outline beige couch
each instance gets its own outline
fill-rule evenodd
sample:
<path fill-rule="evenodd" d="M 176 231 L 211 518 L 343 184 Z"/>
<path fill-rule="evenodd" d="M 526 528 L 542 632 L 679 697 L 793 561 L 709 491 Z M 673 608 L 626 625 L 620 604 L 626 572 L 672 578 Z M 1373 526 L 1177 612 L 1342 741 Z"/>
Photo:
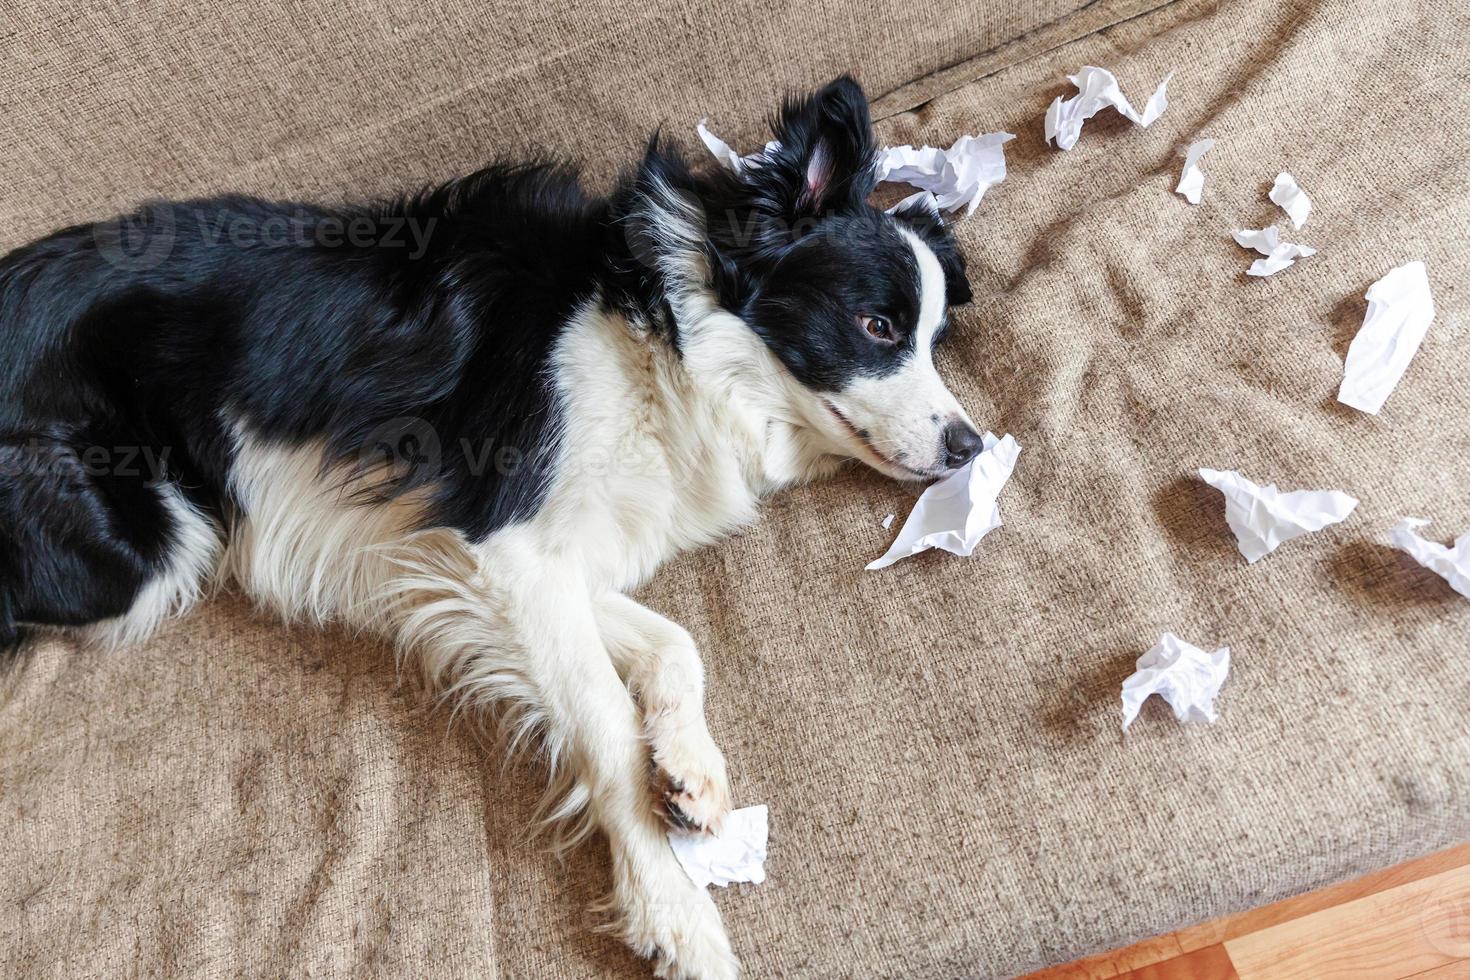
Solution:
<path fill-rule="evenodd" d="M 170 0 L 118 10 L 57 0 L 20 0 L 0 24 L 0 248 L 152 196 L 231 190 L 321 198 L 372 195 L 454 175 L 495 156 L 541 149 L 585 157 L 591 182 L 604 182 L 656 124 L 689 141 L 698 118 L 749 148 L 777 94 L 853 69 L 874 96 L 882 141 L 946 144 L 962 133 L 1011 130 L 1010 175 L 959 228 L 976 291 L 941 366 L 976 418 L 1026 447 L 1002 502 L 1006 523 L 969 560 L 930 554 L 865 574 L 914 492 L 862 471 L 773 500 L 759 526 L 668 567 L 641 597 L 692 630 L 710 669 L 710 723 L 730 759 L 738 800 L 771 805 L 770 880 L 716 896 L 751 977 L 977 977 L 1013 974 L 1304 890 L 1470 838 L 1470 603 L 1384 543 L 1401 515 L 1431 516 L 1440 534 L 1470 530 L 1470 185 L 1465 139 L 1470 12 L 1464 2 L 1042 2 L 934 4 L 591 2 L 560 11 L 545 5 L 308 1 L 257 8 Z M 0 676 L 0 974 L 7 976 L 369 976 L 636 977 L 647 969 L 593 928 L 588 907 L 608 884 L 602 845 L 587 845 L 563 865 L 523 835 L 541 777 L 431 712 L 373 641 L 278 626 L 227 594 L 138 649 L 103 656 L 48 642 Z M 1368 284 L 1409 259 L 1426 260 L 1440 316 L 1381 417 L 1341 408 L 1333 399 Z M 1191 477 L 1204 464 L 1292 487 L 1339 487 L 1363 499 L 1353 518 L 1247 567 L 1235 550 L 1218 495 Z M 1215 727 L 1183 727 L 1156 704 L 1122 738 L 1117 692 L 1134 659 L 1166 630 L 1236 652 Z M 1070 70 L 1103 64 L 1140 98 L 1172 69 L 1171 108 L 1147 131 L 1104 113 L 1066 154 L 1042 145 L 1041 117 Z M 1268 280 L 1247 280 L 1229 230 L 1279 219 L 1264 191 L 1281 168 L 1296 174 L 1318 205 L 1301 238 L 1321 253 Z M 1200 207 L 1171 194 L 1182 146 L 1202 134 L 1217 138 Z"/>

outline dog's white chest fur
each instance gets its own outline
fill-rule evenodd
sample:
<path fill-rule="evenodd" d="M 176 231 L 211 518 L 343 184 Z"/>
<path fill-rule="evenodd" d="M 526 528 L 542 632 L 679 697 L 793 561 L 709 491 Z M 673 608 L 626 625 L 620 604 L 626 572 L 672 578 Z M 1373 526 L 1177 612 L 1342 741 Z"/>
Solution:
<path fill-rule="evenodd" d="M 591 584 L 621 590 L 648 578 L 660 563 L 681 550 L 709 543 L 755 518 L 761 496 L 808 473 L 812 464 L 792 429 L 767 410 L 758 365 L 764 352 L 747 327 L 729 314 L 712 314 L 699 330 L 688 331 L 679 353 L 622 317 L 590 303 L 574 318 L 556 354 L 554 375 L 565 406 L 565 426 L 550 495 L 531 525 L 540 546 L 578 554 Z"/>

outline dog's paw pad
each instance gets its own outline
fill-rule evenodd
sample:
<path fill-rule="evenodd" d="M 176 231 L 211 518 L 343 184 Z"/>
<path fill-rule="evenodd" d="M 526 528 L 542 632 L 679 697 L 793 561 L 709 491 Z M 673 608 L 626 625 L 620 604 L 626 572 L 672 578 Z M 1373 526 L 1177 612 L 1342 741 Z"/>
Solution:
<path fill-rule="evenodd" d="M 718 834 L 732 805 L 723 757 L 706 732 L 683 731 L 673 738 L 667 738 L 653 745 L 654 787 L 660 816 L 671 828 L 688 832 Z"/>
<path fill-rule="evenodd" d="M 664 787 L 661 796 L 661 816 L 672 828 L 695 833 L 718 834 L 730 809 L 727 793 L 710 786 L 701 792 L 692 791 L 683 784 L 669 784 Z"/>

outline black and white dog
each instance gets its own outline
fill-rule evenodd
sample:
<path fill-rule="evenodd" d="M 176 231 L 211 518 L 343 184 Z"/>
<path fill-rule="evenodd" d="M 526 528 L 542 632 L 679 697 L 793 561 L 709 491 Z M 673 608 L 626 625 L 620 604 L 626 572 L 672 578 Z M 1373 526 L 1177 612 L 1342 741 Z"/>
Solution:
<path fill-rule="evenodd" d="M 982 439 L 935 369 L 931 351 L 946 333 L 948 307 L 970 299 L 961 255 L 939 218 L 921 205 L 890 215 L 869 206 L 875 148 L 865 96 L 847 77 L 783 106 L 772 125 L 780 145 L 740 172 L 693 173 L 657 140 L 610 197 L 593 197 L 560 165 L 496 166 L 387 206 L 345 210 L 234 197 L 154 205 L 120 223 L 71 227 L 0 260 L 0 647 L 15 648 L 29 628 L 75 627 L 104 644 L 138 641 L 217 581 L 228 581 L 288 619 L 343 622 L 390 638 L 457 707 L 502 706 L 518 735 L 540 733 L 557 774 L 550 818 L 604 831 L 612 848 L 618 933 L 665 976 L 725 979 L 738 971 L 714 903 L 683 874 L 666 841 L 663 821 L 693 833 L 715 831 L 732 804 L 725 764 L 704 723 L 702 665 L 688 632 L 623 595 L 677 552 L 711 542 L 755 518 L 761 497 L 856 459 L 901 480 L 937 477 L 976 456 Z"/>

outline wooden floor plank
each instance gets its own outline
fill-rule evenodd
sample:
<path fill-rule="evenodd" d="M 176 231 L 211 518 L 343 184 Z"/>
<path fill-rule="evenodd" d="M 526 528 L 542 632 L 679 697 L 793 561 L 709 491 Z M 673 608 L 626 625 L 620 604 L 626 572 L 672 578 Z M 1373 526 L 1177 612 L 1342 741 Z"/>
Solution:
<path fill-rule="evenodd" d="M 1454 868 L 1470 866 L 1470 842 L 1355 879 L 1234 915 L 1179 930 L 1174 934 L 1184 952 L 1225 941 L 1370 895 L 1432 876 Z"/>
<path fill-rule="evenodd" d="M 1458 867 L 1229 939 L 1223 945 L 1242 980 L 1333 980 L 1401 980 L 1414 974 L 1458 964 L 1470 953 L 1470 924 L 1465 921 L 1470 908 L 1470 866 Z"/>
<path fill-rule="evenodd" d="M 1172 934 L 1149 939 L 1128 947 L 1096 955 L 1024 976 L 1017 980 L 1109 980 L 1136 969 L 1180 956 L 1183 952 Z"/>
<path fill-rule="evenodd" d="M 1162 962 L 1151 964 L 1119 975 L 1113 980 L 1239 980 L 1239 976 L 1226 949 L 1222 946 L 1216 945 L 1193 951 Z"/>
<path fill-rule="evenodd" d="M 1414 975 L 1403 980 L 1470 980 L 1470 960 L 1461 960 L 1438 968 Z"/>

